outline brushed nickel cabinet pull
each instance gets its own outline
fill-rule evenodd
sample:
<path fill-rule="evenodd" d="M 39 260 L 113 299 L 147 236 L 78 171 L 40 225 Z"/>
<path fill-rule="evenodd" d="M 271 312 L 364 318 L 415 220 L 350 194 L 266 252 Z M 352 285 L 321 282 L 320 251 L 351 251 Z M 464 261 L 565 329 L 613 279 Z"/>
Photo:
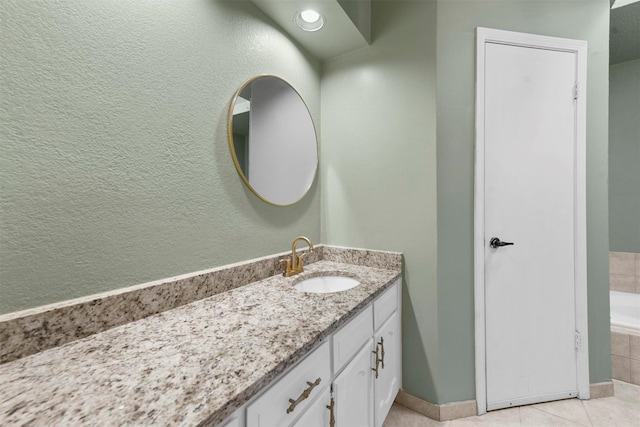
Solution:
<path fill-rule="evenodd" d="M 308 386 L 296 400 L 292 399 L 289 399 L 290 405 L 286 412 L 288 414 L 294 411 L 297 404 L 308 398 L 313 388 L 320 384 L 322 378 L 317 378 L 315 382 L 311 382 L 307 381 Z"/>
<path fill-rule="evenodd" d="M 384 365 L 385 352 L 384 347 L 384 339 L 385 338 L 381 337 L 379 344 L 381 347 L 381 362 L 382 368 L 383 370 L 385 366 Z"/>

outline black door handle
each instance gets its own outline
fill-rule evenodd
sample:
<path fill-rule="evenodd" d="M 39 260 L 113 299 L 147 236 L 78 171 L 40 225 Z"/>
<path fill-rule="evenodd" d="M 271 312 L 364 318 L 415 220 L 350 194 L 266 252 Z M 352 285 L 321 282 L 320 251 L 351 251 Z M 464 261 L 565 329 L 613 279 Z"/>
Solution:
<path fill-rule="evenodd" d="M 497 237 L 492 237 L 490 240 L 489 246 L 494 249 L 500 247 L 512 245 L 514 245 L 514 243 L 508 242 L 503 242 Z"/>

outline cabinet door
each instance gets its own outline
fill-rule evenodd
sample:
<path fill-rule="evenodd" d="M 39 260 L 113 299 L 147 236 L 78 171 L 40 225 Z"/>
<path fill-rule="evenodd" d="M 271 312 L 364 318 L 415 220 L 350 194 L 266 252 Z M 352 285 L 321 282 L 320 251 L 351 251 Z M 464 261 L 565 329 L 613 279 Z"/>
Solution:
<path fill-rule="evenodd" d="M 378 378 L 374 379 L 375 383 L 374 389 L 375 407 L 375 427 L 381 427 L 392 405 L 401 385 L 401 342 L 399 318 L 397 310 L 382 326 L 376 333 L 375 338 L 375 344 L 379 349 L 379 354 L 382 355 L 382 350 L 384 347 L 384 367 L 380 362 L 378 371 L 379 373 Z"/>
<path fill-rule="evenodd" d="M 331 403 L 330 389 L 328 386 L 308 408 L 302 415 L 293 425 L 296 427 L 330 427 L 330 410 L 327 408 Z"/>
<path fill-rule="evenodd" d="M 370 338 L 365 345 L 334 381 L 333 388 L 335 403 L 335 418 L 337 427 L 373 427 L 373 387 L 372 362 L 375 357 L 372 353 L 373 342 Z"/>

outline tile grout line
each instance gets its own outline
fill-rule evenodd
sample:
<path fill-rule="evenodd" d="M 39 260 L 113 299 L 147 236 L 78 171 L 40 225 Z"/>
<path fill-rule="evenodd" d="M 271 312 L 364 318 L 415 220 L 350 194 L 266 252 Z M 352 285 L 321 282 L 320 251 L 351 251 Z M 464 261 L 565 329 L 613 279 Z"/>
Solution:
<path fill-rule="evenodd" d="M 579 423 L 571 419 L 552 413 L 540 408 L 534 407 L 532 406 L 531 408 L 552 416 L 555 417 L 559 418 L 563 420 L 571 422 L 573 424 L 583 426 L 583 424 L 581 423 Z M 589 421 L 591 423 L 590 418 Z"/>
<path fill-rule="evenodd" d="M 580 402 L 583 409 L 591 425 L 591 426 L 595 426 L 594 425 L 593 421 L 592 421 L 588 411 L 587 410 L 584 404 L 584 402 L 582 399 Z"/>

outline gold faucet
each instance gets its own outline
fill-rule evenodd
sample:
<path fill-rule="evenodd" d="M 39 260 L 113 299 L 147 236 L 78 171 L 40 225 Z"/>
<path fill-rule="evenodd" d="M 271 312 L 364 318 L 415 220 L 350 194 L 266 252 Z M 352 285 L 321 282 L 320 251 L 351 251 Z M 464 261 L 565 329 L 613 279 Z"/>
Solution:
<path fill-rule="evenodd" d="M 308 244 L 309 248 L 309 252 L 313 252 L 313 246 L 311 242 L 308 238 L 303 236 L 298 236 L 293 242 L 292 247 L 291 258 L 281 260 L 281 262 L 285 262 L 285 270 L 282 276 L 289 277 L 298 274 L 304 271 L 303 266 L 302 257 L 307 253 L 304 253 L 299 256 L 296 255 L 296 245 L 300 240 L 304 240 Z"/>

